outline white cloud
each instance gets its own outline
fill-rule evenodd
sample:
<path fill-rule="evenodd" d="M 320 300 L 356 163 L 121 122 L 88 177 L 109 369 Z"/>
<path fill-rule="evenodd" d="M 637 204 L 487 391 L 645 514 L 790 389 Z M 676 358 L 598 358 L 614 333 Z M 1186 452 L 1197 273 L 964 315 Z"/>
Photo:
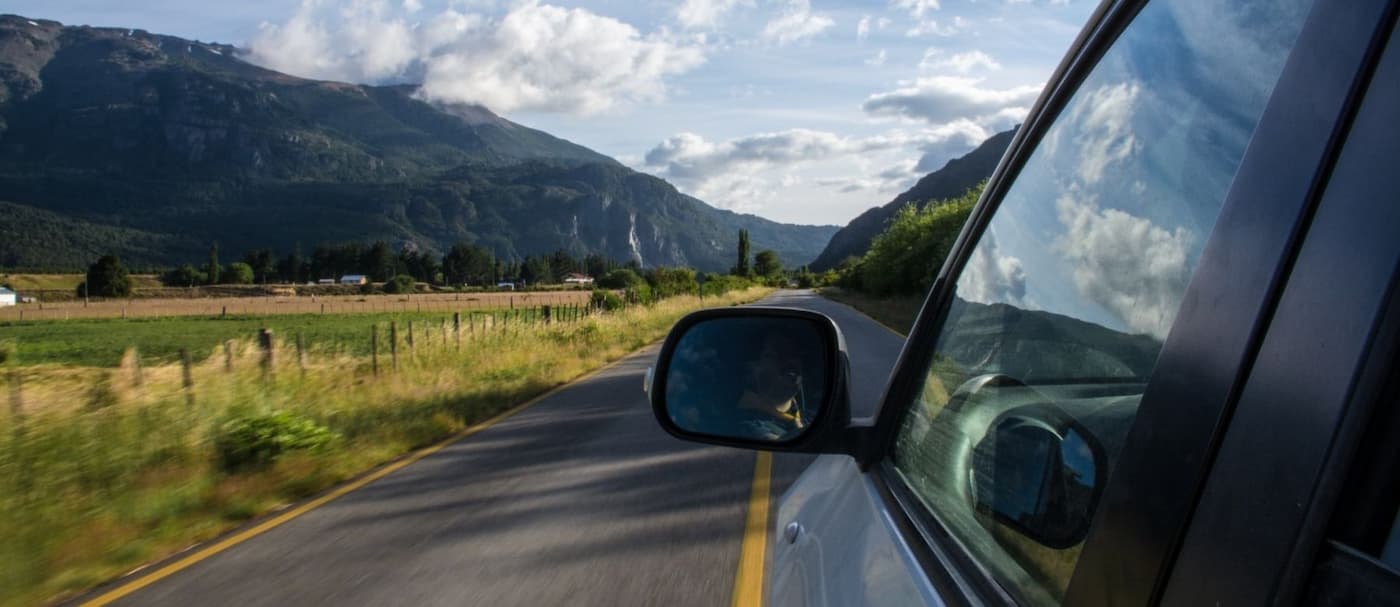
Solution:
<path fill-rule="evenodd" d="M 987 231 L 969 259 L 958 281 L 957 294 L 968 301 L 984 304 L 1003 303 L 1020 306 L 1025 306 L 1026 280 L 1022 262 L 1019 258 L 1003 254 L 992 231 Z"/>
<path fill-rule="evenodd" d="M 885 49 L 880 49 L 876 55 L 864 61 L 865 64 L 871 66 L 881 66 L 887 61 L 887 53 Z"/>
<path fill-rule="evenodd" d="M 905 130 L 862 138 L 842 137 L 829 132 L 801 129 L 790 129 L 783 131 L 757 134 L 723 141 L 711 141 L 698 134 L 685 132 L 669 137 L 647 152 L 643 160 L 643 169 L 673 181 L 683 190 L 723 208 L 752 210 L 785 185 L 774 177 L 817 162 L 834 159 L 850 159 L 854 167 L 866 155 L 877 152 L 910 149 L 916 150 L 954 136 L 951 132 L 933 130 L 913 131 Z M 838 187 L 847 192 L 863 189 L 889 190 L 902 185 L 906 187 L 915 175 L 913 161 L 909 160 L 875 175 L 860 177 L 820 177 L 813 181 L 819 186 Z"/>
<path fill-rule="evenodd" d="M 1079 178 L 1083 184 L 1093 184 L 1100 181 L 1109 166 L 1127 159 L 1139 145 L 1132 132 L 1130 123 L 1141 89 L 1137 83 L 1121 83 L 1114 85 L 1106 85 L 1090 92 L 1069 118 L 1069 123 L 1078 125 L 1075 141 L 1079 144 L 1083 155 L 1079 167 Z"/>
<path fill-rule="evenodd" d="M 390 0 L 363 0 L 341 7 L 325 0 L 304 0 L 298 12 L 284 24 L 265 24 L 250 43 L 249 60 L 269 68 L 304 77 L 371 83 L 421 81 L 420 95 L 432 101 L 480 103 L 495 111 L 534 110 L 584 114 L 600 112 L 621 103 L 657 100 L 665 96 L 665 79 L 693 68 L 704 61 L 703 51 L 696 45 L 677 40 L 665 29 L 646 36 L 627 23 L 580 9 L 567 9 L 528 0 L 514 5 L 504 16 L 496 17 L 447 9 L 412 26 L 396 15 Z"/>
<path fill-rule="evenodd" d="M 922 19 L 925 14 L 940 8 L 940 4 L 939 0 L 893 0 L 890 4 L 891 8 L 901 9 L 907 11 L 914 19 Z"/>
<path fill-rule="evenodd" d="M 919 66 L 920 70 L 949 70 L 962 74 L 967 74 L 979 68 L 988 71 L 996 71 L 1002 68 L 1001 64 L 984 52 L 975 50 L 959 53 L 943 58 L 943 52 L 935 47 L 926 50 Z"/>
<path fill-rule="evenodd" d="M 1056 200 L 1057 216 L 1067 230 L 1055 243 L 1072 267 L 1072 279 L 1079 292 L 1122 320 L 1129 329 L 1164 339 L 1172 324 L 1179 305 L 1180 294 L 1185 291 L 1191 273 L 1187 257 L 1196 238 L 1184 227 L 1167 230 L 1146 219 L 1115 209 L 1101 209 L 1092 197 L 1080 198 L 1076 187 Z"/>
<path fill-rule="evenodd" d="M 992 121 L 1009 109 L 1028 107 L 1040 93 L 1040 87 L 1027 85 L 1004 89 L 982 88 L 982 79 L 960 76 L 934 76 L 901 83 L 900 89 L 872 95 L 861 105 L 866 113 L 876 116 L 896 116 L 922 120 L 934 124 L 944 124 L 960 119 L 979 121 Z"/>
<path fill-rule="evenodd" d="M 858 40 L 865 40 L 869 34 L 871 26 L 871 19 L 869 15 L 864 15 L 858 22 L 856 30 L 856 35 Z"/>
<path fill-rule="evenodd" d="M 968 22 L 959 16 L 955 16 L 950 20 L 940 22 L 934 19 L 921 19 L 916 25 L 905 32 L 906 37 L 921 37 L 930 35 L 942 37 L 952 37 L 968 27 Z"/>
<path fill-rule="evenodd" d="M 833 26 L 835 20 L 823 13 L 812 13 L 809 0 L 789 0 L 783 12 L 766 24 L 761 34 L 763 39 L 782 45 L 812 37 Z"/>
<path fill-rule="evenodd" d="M 677 21 L 684 27 L 693 29 L 713 27 L 737 6 L 748 3 L 747 0 L 684 0 L 677 10 Z"/>

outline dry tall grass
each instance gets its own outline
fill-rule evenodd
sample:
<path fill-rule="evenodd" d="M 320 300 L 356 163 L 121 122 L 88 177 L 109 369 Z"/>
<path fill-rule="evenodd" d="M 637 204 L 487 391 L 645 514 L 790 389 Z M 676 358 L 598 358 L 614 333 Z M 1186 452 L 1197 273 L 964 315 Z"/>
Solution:
<path fill-rule="evenodd" d="M 271 367 L 264 366 L 263 351 L 253 342 L 234 343 L 229 371 L 222 350 L 189 369 L 193 388 L 187 389 L 180 363 L 141 367 L 133 355 L 118 369 L 10 368 L 12 410 L 0 419 L 0 575 L 0 605 L 30 604 L 74 593 L 193 543 L 211 538 L 240 521 L 310 495 L 411 450 L 445 438 L 482 419 L 659 339 L 680 316 L 703 305 L 696 297 L 677 297 L 646 307 L 552 323 L 475 325 L 455 335 L 448 326 L 418 327 L 412 348 L 399 333 L 397 369 L 391 359 L 388 331 L 382 332 L 377 376 L 372 358 L 312 350 L 301 360 L 293 343 L 277 343 Z M 289 414 L 328 430 L 333 439 L 314 448 L 290 452 L 264 467 L 234 474 L 221 467 L 216 441 L 231 421 L 275 413 Z M 707 307 L 757 300 L 768 290 L 752 289 L 703 300 Z"/>

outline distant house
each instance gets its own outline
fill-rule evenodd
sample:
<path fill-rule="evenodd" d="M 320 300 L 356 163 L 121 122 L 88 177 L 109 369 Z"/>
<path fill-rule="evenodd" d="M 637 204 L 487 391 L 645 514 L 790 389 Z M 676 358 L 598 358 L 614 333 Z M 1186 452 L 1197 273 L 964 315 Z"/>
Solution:
<path fill-rule="evenodd" d="M 343 275 L 339 281 L 341 285 L 363 285 L 369 282 L 366 276 L 362 275 Z"/>
<path fill-rule="evenodd" d="M 594 284 L 594 279 L 587 275 L 579 273 L 570 273 L 564 278 L 563 282 L 566 284 L 589 285 Z"/>
<path fill-rule="evenodd" d="M 511 282 L 507 282 L 503 281 L 497 283 L 496 288 L 500 289 L 509 290 L 515 290 L 515 284 Z"/>
<path fill-rule="evenodd" d="M 322 285 L 332 285 L 336 284 L 336 280 L 333 278 L 323 278 L 317 280 L 315 284 Z"/>
<path fill-rule="evenodd" d="M 0 306 L 14 306 L 17 302 L 17 296 L 15 292 L 7 288 L 0 287 Z"/>

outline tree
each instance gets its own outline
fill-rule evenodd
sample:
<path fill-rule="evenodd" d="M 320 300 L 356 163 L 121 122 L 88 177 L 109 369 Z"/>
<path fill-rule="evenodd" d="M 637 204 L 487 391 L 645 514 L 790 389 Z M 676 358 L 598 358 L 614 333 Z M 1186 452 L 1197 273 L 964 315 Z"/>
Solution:
<path fill-rule="evenodd" d="M 540 257 L 528 256 L 525 260 L 520 271 L 521 277 L 528 285 L 544 284 L 556 282 L 556 278 L 553 273 L 549 263 L 547 259 Z"/>
<path fill-rule="evenodd" d="M 841 284 L 879 296 L 924 294 L 928 291 L 984 187 L 980 184 L 956 199 L 932 202 L 920 209 L 912 203 L 899 210 L 882 233 L 873 240 L 870 248 L 859 263 L 843 271 Z"/>
<path fill-rule="evenodd" d="M 274 255 L 270 249 L 256 249 L 245 254 L 243 262 L 251 268 L 253 273 L 253 282 L 261 284 L 267 283 L 276 271 L 276 263 Z"/>
<path fill-rule="evenodd" d="M 617 265 L 601 255 L 595 254 L 590 254 L 585 257 L 584 264 L 585 269 L 584 272 L 595 279 L 602 276 L 615 267 Z"/>
<path fill-rule="evenodd" d="M 442 267 L 445 282 L 450 285 L 475 284 L 486 285 L 493 284 L 497 273 L 496 268 L 498 264 L 490 250 L 477 245 L 458 243 L 451 248 L 443 258 Z"/>
<path fill-rule="evenodd" d="M 399 274 L 386 281 L 383 287 L 384 293 L 395 294 L 413 293 L 416 289 L 416 283 L 414 277 L 406 274 Z"/>
<path fill-rule="evenodd" d="M 192 287 L 197 284 L 202 284 L 206 282 L 208 276 L 203 272 L 199 271 L 196 267 L 191 264 L 185 264 L 161 275 L 160 279 L 163 285 L 170 287 Z"/>
<path fill-rule="evenodd" d="M 292 251 L 277 264 L 277 273 L 282 280 L 294 283 L 303 281 L 305 272 L 304 267 L 305 263 L 302 257 L 300 243 L 297 243 Z"/>
<path fill-rule="evenodd" d="M 751 275 L 749 263 L 750 247 L 748 230 L 740 229 L 737 249 L 737 259 L 736 264 L 731 270 L 732 275 L 747 277 Z"/>
<path fill-rule="evenodd" d="M 109 297 L 125 297 L 131 294 L 131 282 L 128 271 L 121 263 L 118 257 L 111 255 L 105 255 L 90 266 L 87 272 L 85 282 L 77 287 L 78 295 Z"/>
<path fill-rule="evenodd" d="M 385 241 L 375 241 L 366 252 L 362 260 L 362 265 L 373 280 L 383 282 L 389 280 L 398 273 L 398 257 Z"/>
<path fill-rule="evenodd" d="M 231 264 L 226 268 L 223 278 L 224 282 L 230 284 L 253 284 L 255 275 L 254 270 L 248 263 L 236 262 Z"/>
<path fill-rule="evenodd" d="M 782 266 L 780 261 L 776 252 L 772 250 L 764 250 L 755 255 L 753 272 L 758 276 L 769 280 L 782 274 Z"/>
<path fill-rule="evenodd" d="M 206 278 L 209 284 L 218 284 L 220 280 L 221 269 L 218 258 L 218 244 L 215 240 L 211 246 L 207 265 L 205 270 Z"/>

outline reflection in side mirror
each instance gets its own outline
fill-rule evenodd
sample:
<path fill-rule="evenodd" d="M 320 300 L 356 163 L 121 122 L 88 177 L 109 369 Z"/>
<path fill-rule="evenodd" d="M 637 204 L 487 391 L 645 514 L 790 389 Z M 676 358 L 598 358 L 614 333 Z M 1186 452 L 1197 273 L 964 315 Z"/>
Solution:
<path fill-rule="evenodd" d="M 1076 545 L 1086 537 L 1100 491 L 1106 458 L 1101 447 L 1075 426 L 1059 428 L 1034 417 L 1008 415 L 996 422 L 983 439 L 974 447 L 972 457 L 971 494 L 977 510 L 1045 546 L 1061 549 Z"/>
<path fill-rule="evenodd" d="M 663 424 L 687 435 L 740 443 L 782 445 L 799 440 L 821 415 L 833 391 L 832 383 L 837 371 L 837 340 L 833 327 L 821 317 L 750 310 L 714 315 L 678 325 L 658 362 L 651 388 L 659 417 L 664 415 Z"/>

